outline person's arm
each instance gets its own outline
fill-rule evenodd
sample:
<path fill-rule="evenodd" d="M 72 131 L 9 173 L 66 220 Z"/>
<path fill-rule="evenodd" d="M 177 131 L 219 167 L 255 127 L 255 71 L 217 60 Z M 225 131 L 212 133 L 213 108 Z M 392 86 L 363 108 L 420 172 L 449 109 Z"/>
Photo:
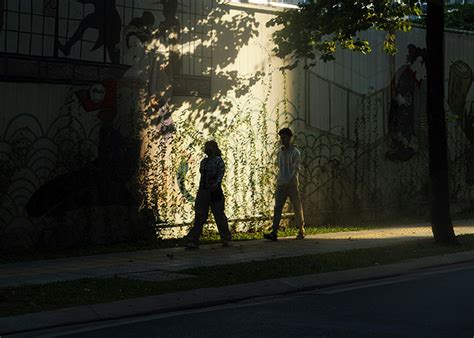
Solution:
<path fill-rule="evenodd" d="M 206 176 L 205 167 L 206 159 L 202 159 L 200 163 L 199 170 L 200 174 L 199 189 L 206 189 Z"/>
<path fill-rule="evenodd" d="M 209 189 L 212 191 L 216 189 L 221 185 L 225 171 L 225 166 L 224 162 L 221 157 L 218 157 L 216 161 L 216 179 L 211 182 L 210 183 Z"/>
<path fill-rule="evenodd" d="M 293 158 L 291 172 L 290 178 L 288 183 L 293 179 L 298 176 L 300 170 L 301 162 L 301 156 L 299 150 L 295 149 L 292 155 L 292 160 Z"/>
<path fill-rule="evenodd" d="M 276 184 L 279 185 L 284 185 L 288 182 L 284 182 L 283 179 L 282 175 L 281 158 L 282 155 L 281 148 L 277 153 L 275 164 L 278 169 L 276 177 Z"/>
<path fill-rule="evenodd" d="M 222 181 L 225 173 L 225 166 L 224 162 L 221 157 L 219 157 L 217 163 L 217 175 L 216 182 L 217 184 L 221 184 Z"/>

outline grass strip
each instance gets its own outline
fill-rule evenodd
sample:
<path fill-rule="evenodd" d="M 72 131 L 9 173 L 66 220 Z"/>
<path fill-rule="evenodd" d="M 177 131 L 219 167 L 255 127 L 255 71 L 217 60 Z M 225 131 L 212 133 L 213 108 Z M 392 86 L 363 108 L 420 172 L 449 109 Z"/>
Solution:
<path fill-rule="evenodd" d="M 42 285 L 35 285 L 7 288 L 0 288 L 0 316 L 14 315 L 26 313 L 50 310 L 73 306 L 102 303 L 120 300 L 209 287 L 218 287 L 264 280 L 269 279 L 304 275 L 393 263 L 414 258 L 446 254 L 470 250 L 474 250 L 474 235 L 458 236 L 461 246 L 443 246 L 434 244 L 432 240 L 423 240 L 383 247 L 352 250 L 347 251 L 317 254 L 225 265 L 187 269 L 179 272 L 195 275 L 197 277 L 161 282 L 142 281 L 119 277 L 107 278 L 95 278 L 53 283 Z"/>

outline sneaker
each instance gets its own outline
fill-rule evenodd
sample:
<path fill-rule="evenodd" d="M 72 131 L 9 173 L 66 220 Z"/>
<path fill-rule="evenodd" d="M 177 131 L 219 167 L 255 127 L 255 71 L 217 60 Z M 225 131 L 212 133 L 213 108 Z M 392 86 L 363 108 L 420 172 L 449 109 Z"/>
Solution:
<path fill-rule="evenodd" d="M 190 241 L 188 241 L 184 243 L 184 245 L 186 248 L 195 249 L 199 248 L 199 245 L 197 243 Z"/>
<path fill-rule="evenodd" d="M 297 235 L 296 238 L 297 240 L 301 240 L 305 238 L 305 233 L 300 231 Z"/>
<path fill-rule="evenodd" d="M 269 233 L 267 233 L 263 235 L 264 238 L 268 240 L 275 241 L 277 241 L 277 234 L 273 232 Z"/>

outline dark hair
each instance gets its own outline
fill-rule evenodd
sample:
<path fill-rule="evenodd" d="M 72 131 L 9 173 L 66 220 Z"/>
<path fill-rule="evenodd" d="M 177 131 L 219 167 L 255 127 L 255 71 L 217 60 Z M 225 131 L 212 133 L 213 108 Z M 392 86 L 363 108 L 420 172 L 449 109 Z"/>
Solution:
<path fill-rule="evenodd" d="M 153 25 L 155 21 L 155 17 L 154 16 L 151 12 L 147 11 L 143 11 L 141 18 L 142 24 L 144 26 L 151 26 Z"/>
<path fill-rule="evenodd" d="M 136 37 L 139 39 L 141 43 L 144 43 L 149 41 L 153 38 L 152 37 L 151 31 L 150 31 L 147 29 L 143 30 L 140 30 L 132 32 L 127 33 L 125 40 L 126 40 L 126 45 L 130 50 L 130 41 L 131 37 L 135 36 Z"/>
<path fill-rule="evenodd" d="M 419 56 L 420 57 L 421 57 L 423 61 L 424 62 L 425 62 L 426 56 L 426 50 L 424 47 L 423 49 L 412 44 L 409 44 L 407 47 L 408 51 L 407 55 L 407 59 L 408 63 L 413 64 Z"/>
<path fill-rule="evenodd" d="M 212 140 L 205 142 L 205 147 L 209 147 L 208 146 L 213 150 L 215 155 L 217 156 L 221 156 L 222 155 L 221 151 L 218 146 L 217 142 L 213 140 Z"/>
<path fill-rule="evenodd" d="M 288 128 L 282 128 L 278 133 L 280 136 L 285 135 L 289 136 L 291 138 L 293 135 L 292 131 Z"/>

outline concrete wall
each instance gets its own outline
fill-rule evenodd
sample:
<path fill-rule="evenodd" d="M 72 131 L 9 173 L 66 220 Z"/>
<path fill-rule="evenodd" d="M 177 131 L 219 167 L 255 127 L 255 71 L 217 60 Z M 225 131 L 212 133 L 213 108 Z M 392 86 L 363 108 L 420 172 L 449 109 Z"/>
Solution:
<path fill-rule="evenodd" d="M 71 1 L 58 2 L 59 8 L 38 0 L 30 7 L 8 0 L 5 5 L 0 36 L 0 113 L 0 245 L 2 249 L 74 246 L 90 243 L 106 243 L 159 236 L 181 236 L 193 220 L 193 203 L 199 179 L 198 169 L 204 142 L 209 139 L 217 139 L 227 166 L 224 184 L 226 211 L 233 227 L 239 230 L 252 230 L 269 224 L 272 212 L 279 128 L 290 126 L 296 133 L 296 143 L 304 154 L 301 178 L 307 223 L 315 225 L 394 215 L 428 212 L 428 181 L 424 98 L 426 82 L 418 63 L 418 81 L 408 80 L 405 65 L 408 44 L 423 48 L 424 31 L 419 28 L 398 37 L 399 54 L 391 58 L 381 52 L 382 34 L 374 32 L 363 33 L 373 44 L 374 52 L 367 57 L 340 50 L 334 62 L 320 63 L 308 72 L 299 68 L 283 74 L 279 69 L 285 62 L 272 55 L 271 30 L 264 25 L 280 9 L 259 5 L 215 2 L 211 0 L 182 0 L 174 8 L 172 0 L 165 7 L 150 0 L 137 1 L 117 0 L 108 17 L 99 14 L 104 9 Z M 471 131 L 468 127 L 472 90 L 467 65 L 473 65 L 468 47 L 473 37 L 448 33 L 447 39 L 446 83 L 449 103 L 450 157 L 452 164 L 452 195 L 455 212 L 472 208 L 472 160 Z M 398 93 L 412 97 L 407 120 L 395 120 L 400 107 L 390 99 Z M 402 91 L 404 82 L 410 89 Z"/>
<path fill-rule="evenodd" d="M 429 215 L 429 190 L 426 97 L 426 71 L 424 66 L 425 30 L 416 27 L 409 32 L 396 34 L 398 53 L 392 57 L 384 54 L 381 47 L 383 32 L 368 32 L 363 34 L 374 46 L 372 54 L 366 57 L 339 50 L 333 63 L 321 63 L 311 71 L 308 90 L 309 102 L 304 137 L 311 139 L 309 153 L 320 155 L 308 155 L 308 163 L 314 163 L 313 158 L 322 158 L 310 170 L 307 176 L 311 189 L 308 193 L 309 205 L 320 205 L 320 214 L 315 213 L 316 220 L 326 222 L 337 222 L 351 214 L 368 217 L 379 217 L 404 214 Z M 472 209 L 473 191 L 472 132 L 472 112 L 471 105 L 473 100 L 472 77 L 473 58 L 470 45 L 474 42 L 473 36 L 454 32 L 446 32 L 445 76 L 446 104 L 449 144 L 451 199 L 454 213 Z M 411 65 L 406 56 L 421 53 L 420 57 L 414 57 Z M 395 98 L 398 94 L 407 101 L 403 104 L 398 103 Z"/>
<path fill-rule="evenodd" d="M 199 178 L 198 167 L 203 156 L 202 146 L 210 137 L 218 140 L 228 167 L 224 187 L 227 199 L 227 212 L 233 227 L 244 228 L 261 226 L 260 220 L 268 221 L 272 210 L 272 194 L 275 170 L 274 157 L 277 146 L 276 130 L 289 125 L 305 111 L 304 73 L 300 70 L 285 74 L 278 71 L 283 62 L 272 55 L 271 31 L 264 26 L 276 10 L 256 5 L 217 4 L 213 1 L 182 1 L 174 8 L 172 0 L 164 7 L 152 1 L 116 1 L 110 9 L 72 1 L 56 2 L 33 1 L 33 6 L 7 0 L 2 14 L 5 19 L 0 38 L 2 83 L 0 142 L 1 185 L 0 196 L 0 233 L 2 249 L 73 246 L 91 243 L 105 243 L 157 236 L 181 236 L 193 219 L 193 203 Z"/>

